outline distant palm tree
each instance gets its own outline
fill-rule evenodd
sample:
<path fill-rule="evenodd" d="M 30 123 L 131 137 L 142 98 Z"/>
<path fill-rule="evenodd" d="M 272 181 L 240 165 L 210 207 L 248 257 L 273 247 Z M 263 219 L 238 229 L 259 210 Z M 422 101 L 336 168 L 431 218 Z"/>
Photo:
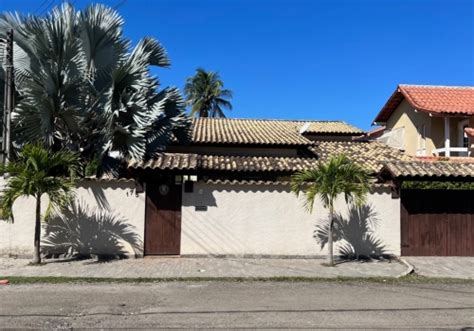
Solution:
<path fill-rule="evenodd" d="M 313 169 L 301 171 L 292 176 L 291 190 L 298 195 L 302 192 L 305 196 L 305 205 L 308 211 L 312 212 L 315 200 L 318 196 L 324 207 L 329 209 L 328 248 L 328 265 L 334 265 L 333 248 L 333 234 L 335 215 L 334 204 L 338 196 L 343 195 L 347 203 L 354 202 L 357 206 L 361 206 L 365 201 L 367 193 L 369 189 L 369 181 L 367 173 L 361 167 L 354 163 L 346 155 L 333 156 L 327 163 L 320 163 Z"/>
<path fill-rule="evenodd" d="M 9 163 L 2 169 L 3 173 L 7 172 L 10 176 L 3 192 L 2 210 L 5 217 L 13 219 L 12 208 L 16 199 L 22 196 L 33 196 L 36 200 L 35 228 L 34 239 L 34 253 L 32 263 L 36 264 L 41 263 L 40 247 L 41 235 L 41 197 L 45 194 L 48 196 L 49 204 L 44 214 L 46 219 L 50 216 L 52 210 L 65 207 L 71 203 L 73 196 L 74 178 L 79 166 L 78 155 L 64 150 L 56 152 L 52 152 L 40 145 L 27 144 L 23 147 L 18 156 L 17 160 Z"/>
<path fill-rule="evenodd" d="M 191 106 L 191 115 L 202 117 L 226 117 L 222 108 L 232 109 L 232 106 L 229 100 L 232 98 L 232 91 L 224 88 L 224 84 L 217 72 L 207 71 L 201 68 L 198 68 L 195 75 L 187 79 L 184 90 L 187 104 Z"/>

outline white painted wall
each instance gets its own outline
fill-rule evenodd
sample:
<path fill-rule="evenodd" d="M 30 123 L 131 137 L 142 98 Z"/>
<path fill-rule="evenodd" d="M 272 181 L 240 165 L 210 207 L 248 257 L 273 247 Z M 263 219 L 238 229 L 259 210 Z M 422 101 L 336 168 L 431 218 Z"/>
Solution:
<path fill-rule="evenodd" d="M 181 251 L 181 255 L 324 255 L 326 250 L 321 250 L 313 237 L 316 223 L 328 214 L 318 202 L 312 215 L 306 212 L 300 199 L 290 192 L 287 186 L 278 185 L 210 184 L 200 182 L 195 184 L 193 193 L 183 193 Z M 134 228 L 142 242 L 144 237 L 145 211 L 145 193 L 135 194 L 135 186 L 133 182 L 104 182 L 84 181 L 79 184 L 77 190 L 77 198 L 90 208 L 106 213 L 112 213 Z M 33 199 L 20 198 L 14 205 L 15 222 L 11 224 L 0 220 L 0 256 L 31 256 L 33 247 L 34 221 L 34 211 L 35 205 Z M 389 254 L 400 255 L 400 201 L 391 197 L 389 190 L 380 189 L 368 196 L 368 203 L 373 205 L 379 220 L 375 235 L 383 241 Z M 337 202 L 336 209 L 346 215 L 347 208 L 343 200 Z M 135 251 L 129 246 L 125 245 L 128 255 L 135 256 Z M 207 211 L 196 211 L 194 206 L 207 206 Z M 48 198 L 44 197 L 44 207 Z M 95 236 L 94 232 L 86 235 Z"/>
<path fill-rule="evenodd" d="M 84 181 L 79 183 L 76 192 L 76 197 L 89 211 L 102 213 L 106 215 L 110 213 L 116 216 L 117 220 L 124 220 L 137 234 L 141 242 L 141 248 L 137 253 L 142 254 L 143 250 L 145 206 L 145 196 L 144 192 L 136 196 L 135 191 L 135 184 L 131 181 L 126 182 L 122 181 Z M 21 197 L 16 201 L 13 208 L 14 218 L 13 224 L 4 221 L 0 221 L 0 256 L 32 256 L 33 250 L 35 207 L 34 199 Z M 122 241 L 124 248 L 128 255 L 132 256 L 136 253 L 131 246 Z M 47 197 L 43 196 L 42 202 L 43 213 L 47 205 Z M 86 233 L 85 236 L 92 236 L 97 235 L 94 233 Z"/>
<path fill-rule="evenodd" d="M 303 207 L 302 200 L 297 198 L 286 185 L 207 184 L 200 182 L 195 184 L 193 193 L 183 193 L 181 251 L 182 255 L 315 255 L 326 255 L 326 248 L 321 250 L 313 237 L 316 223 L 328 215 L 319 201 L 315 206 L 313 214 L 309 214 Z M 375 235 L 383 241 L 389 254 L 400 255 L 400 199 L 392 199 L 389 189 L 381 188 L 369 195 L 367 203 L 373 206 L 379 220 Z M 337 201 L 336 210 L 346 215 L 347 208 L 343 199 Z M 196 211 L 194 206 L 207 206 L 207 211 Z"/>

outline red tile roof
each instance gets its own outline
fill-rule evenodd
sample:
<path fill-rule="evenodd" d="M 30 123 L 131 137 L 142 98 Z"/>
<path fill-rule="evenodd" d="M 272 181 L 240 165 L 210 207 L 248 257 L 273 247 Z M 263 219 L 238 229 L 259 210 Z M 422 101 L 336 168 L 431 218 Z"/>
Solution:
<path fill-rule="evenodd" d="M 474 115 L 474 87 L 468 86 L 463 87 L 457 86 L 435 86 L 413 85 L 399 85 L 397 89 L 392 95 L 374 120 L 377 123 L 385 123 L 394 111 L 405 98 L 413 108 L 419 111 L 442 115 L 445 114 Z"/>

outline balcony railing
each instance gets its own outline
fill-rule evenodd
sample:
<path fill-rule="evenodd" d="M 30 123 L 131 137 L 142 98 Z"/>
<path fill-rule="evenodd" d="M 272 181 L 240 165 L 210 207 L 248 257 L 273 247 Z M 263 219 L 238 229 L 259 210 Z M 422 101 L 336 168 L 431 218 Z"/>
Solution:
<path fill-rule="evenodd" d="M 469 148 L 465 147 L 449 147 L 449 152 L 452 153 L 459 153 L 456 155 L 461 156 L 470 156 L 470 153 Z M 443 148 L 434 149 L 433 152 L 436 155 L 442 155 L 446 156 L 446 151 L 447 149 L 445 147 Z"/>

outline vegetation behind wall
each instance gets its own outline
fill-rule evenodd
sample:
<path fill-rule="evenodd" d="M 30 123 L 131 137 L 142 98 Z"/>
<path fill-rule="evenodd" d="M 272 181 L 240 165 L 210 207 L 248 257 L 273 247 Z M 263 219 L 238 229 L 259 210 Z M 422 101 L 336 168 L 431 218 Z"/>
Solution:
<path fill-rule="evenodd" d="M 474 190 L 474 182 L 442 181 L 404 181 L 402 184 L 402 189 L 424 189 L 428 190 L 433 189 L 456 190 Z"/>

